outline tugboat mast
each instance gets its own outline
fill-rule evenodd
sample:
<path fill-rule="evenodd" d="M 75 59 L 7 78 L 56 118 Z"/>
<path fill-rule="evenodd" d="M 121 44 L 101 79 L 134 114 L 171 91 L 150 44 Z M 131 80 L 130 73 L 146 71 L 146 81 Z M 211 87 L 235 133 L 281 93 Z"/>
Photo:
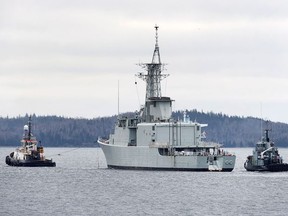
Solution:
<path fill-rule="evenodd" d="M 161 80 L 162 80 L 168 76 L 170 75 L 168 74 L 163 74 L 161 73 L 164 68 L 164 64 L 161 63 L 159 47 L 158 42 L 158 30 L 159 26 L 155 25 L 156 34 L 155 35 L 156 42 L 155 44 L 155 48 L 153 53 L 152 62 L 150 63 L 145 63 L 139 64 L 141 67 L 147 71 L 147 74 L 140 73 L 135 76 L 137 76 L 146 82 L 146 101 L 150 98 L 154 97 L 158 97 L 160 98 L 162 96 L 161 91 Z"/>
<path fill-rule="evenodd" d="M 31 140 L 32 133 L 31 128 L 32 130 L 31 119 L 31 115 L 29 116 L 28 125 L 28 140 Z"/>

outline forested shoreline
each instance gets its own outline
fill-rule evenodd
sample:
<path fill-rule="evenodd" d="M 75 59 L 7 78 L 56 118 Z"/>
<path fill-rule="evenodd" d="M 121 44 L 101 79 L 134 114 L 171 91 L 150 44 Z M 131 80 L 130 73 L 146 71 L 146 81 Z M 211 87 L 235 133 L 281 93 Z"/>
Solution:
<path fill-rule="evenodd" d="M 107 117 L 99 117 L 91 119 L 79 118 L 73 118 L 57 116 L 38 116 L 34 114 L 32 118 L 33 127 L 32 128 L 33 133 L 42 144 L 46 147 L 98 147 L 97 140 L 99 136 L 104 137 L 108 137 L 113 130 L 117 117 L 116 115 Z M 185 110 L 192 121 L 196 121 L 205 124 L 209 126 L 202 129 L 206 132 L 207 141 L 219 142 L 226 147 L 251 147 L 261 138 L 261 119 L 252 117 L 229 116 L 221 113 L 214 113 L 212 112 L 206 113 L 195 110 Z M 19 146 L 23 131 L 23 126 L 28 122 L 28 115 L 9 118 L 11 117 L 0 117 L 0 146 Z M 271 139 L 275 142 L 278 147 L 288 147 L 288 124 L 276 122 L 270 122 L 267 124 L 262 121 L 263 128 L 267 127 L 272 130 L 271 135 Z M 183 119 L 183 111 L 177 111 L 173 113 L 174 119 Z M 131 115 L 131 113 L 126 113 L 125 115 Z"/>

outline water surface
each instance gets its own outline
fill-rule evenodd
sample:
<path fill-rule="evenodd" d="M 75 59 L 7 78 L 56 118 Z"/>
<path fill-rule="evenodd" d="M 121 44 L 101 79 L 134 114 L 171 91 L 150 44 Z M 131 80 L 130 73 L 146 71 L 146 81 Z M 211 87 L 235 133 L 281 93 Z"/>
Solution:
<path fill-rule="evenodd" d="M 5 156 L 15 149 L 13 148 L 0 148 L 0 216 L 13 215 L 19 216 L 28 215 L 55 215 L 128 215 L 287 215 L 288 209 L 287 201 L 288 197 L 288 172 L 276 173 L 270 173 L 248 172 L 244 169 L 243 164 L 247 156 L 253 152 L 251 148 L 242 148 L 229 149 L 229 151 L 235 152 L 237 156 L 235 170 L 229 173 L 213 172 L 136 171 L 107 169 L 105 158 L 101 149 L 95 148 L 45 148 L 46 157 L 52 157 L 56 163 L 56 167 L 33 168 L 25 167 L 10 167 L 5 164 Z M 286 162 L 288 162 L 288 149 L 278 149 Z"/>

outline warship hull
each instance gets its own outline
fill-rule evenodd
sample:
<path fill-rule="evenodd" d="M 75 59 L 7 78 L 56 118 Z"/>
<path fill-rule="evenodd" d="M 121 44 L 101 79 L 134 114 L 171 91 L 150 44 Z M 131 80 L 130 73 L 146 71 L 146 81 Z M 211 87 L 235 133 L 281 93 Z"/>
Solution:
<path fill-rule="evenodd" d="M 7 165 L 12 166 L 32 167 L 55 167 L 56 165 L 56 163 L 51 160 L 45 159 L 47 160 L 17 160 L 13 158 L 9 157 L 11 156 L 6 156 L 6 160 L 5 161 Z"/>
<path fill-rule="evenodd" d="M 106 158 L 108 168 L 122 169 L 145 170 L 155 170 L 178 171 L 216 171 L 231 172 L 234 168 L 236 156 L 234 155 L 230 155 L 212 156 L 213 160 L 211 162 L 211 156 L 185 155 L 164 155 L 166 156 L 160 154 L 158 148 L 146 146 L 137 147 L 133 146 L 130 147 L 113 145 L 104 143 L 98 140 L 98 142 L 103 151 Z"/>

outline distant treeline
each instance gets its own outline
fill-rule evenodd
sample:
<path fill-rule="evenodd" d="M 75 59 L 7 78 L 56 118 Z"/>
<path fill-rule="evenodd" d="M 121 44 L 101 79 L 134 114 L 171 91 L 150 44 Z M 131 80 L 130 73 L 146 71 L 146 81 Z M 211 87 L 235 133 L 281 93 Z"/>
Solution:
<path fill-rule="evenodd" d="M 259 118 L 249 117 L 230 116 L 220 113 L 216 113 L 218 114 L 212 112 L 206 113 L 195 110 L 190 110 L 192 111 L 187 111 L 187 114 L 190 118 L 190 120 L 199 122 L 200 123 L 207 123 L 208 127 L 201 129 L 206 132 L 207 140 L 221 143 L 226 147 L 250 147 L 254 146 L 256 142 L 260 140 L 263 135 L 264 129 L 271 129 L 270 136 L 271 140 L 275 142 L 278 147 L 288 147 L 288 124 L 276 122 L 270 122 L 264 121 Z M 178 111 L 173 113 L 174 118 L 179 120 L 183 116 L 183 112 Z"/>
<path fill-rule="evenodd" d="M 107 138 L 113 130 L 117 116 L 104 117 L 100 117 L 92 119 L 78 118 L 71 118 L 55 116 L 40 116 L 32 115 L 32 132 L 43 145 L 47 147 L 94 147 L 98 146 L 96 141 L 99 136 Z M 190 118 L 190 120 L 209 125 L 203 128 L 206 134 L 206 140 L 220 143 L 227 147 L 252 147 L 261 137 L 261 119 L 250 117 L 229 116 L 224 114 L 217 114 L 212 112 L 206 113 L 195 110 L 185 111 Z M 0 146 L 19 146 L 23 131 L 23 126 L 28 122 L 28 115 L 21 117 L 16 117 L 12 118 L 6 117 L 0 117 Z M 272 130 L 269 137 L 280 147 L 288 147 L 288 124 L 271 122 L 267 124 L 262 121 L 263 129 L 267 127 Z M 174 119 L 183 119 L 183 111 L 172 112 Z M 131 113 L 126 114 L 131 116 Z"/>
<path fill-rule="evenodd" d="M 114 124 L 116 120 L 116 116 L 107 117 L 91 119 L 77 118 L 71 118 L 55 116 L 38 116 L 32 115 L 32 134 L 46 147 L 96 147 L 99 145 L 96 143 L 98 136 L 108 136 L 112 131 Z M 24 117 L 7 118 L 0 118 L 0 146 L 19 146 L 23 135 L 23 126 L 27 124 L 28 118 L 28 114 Z"/>

